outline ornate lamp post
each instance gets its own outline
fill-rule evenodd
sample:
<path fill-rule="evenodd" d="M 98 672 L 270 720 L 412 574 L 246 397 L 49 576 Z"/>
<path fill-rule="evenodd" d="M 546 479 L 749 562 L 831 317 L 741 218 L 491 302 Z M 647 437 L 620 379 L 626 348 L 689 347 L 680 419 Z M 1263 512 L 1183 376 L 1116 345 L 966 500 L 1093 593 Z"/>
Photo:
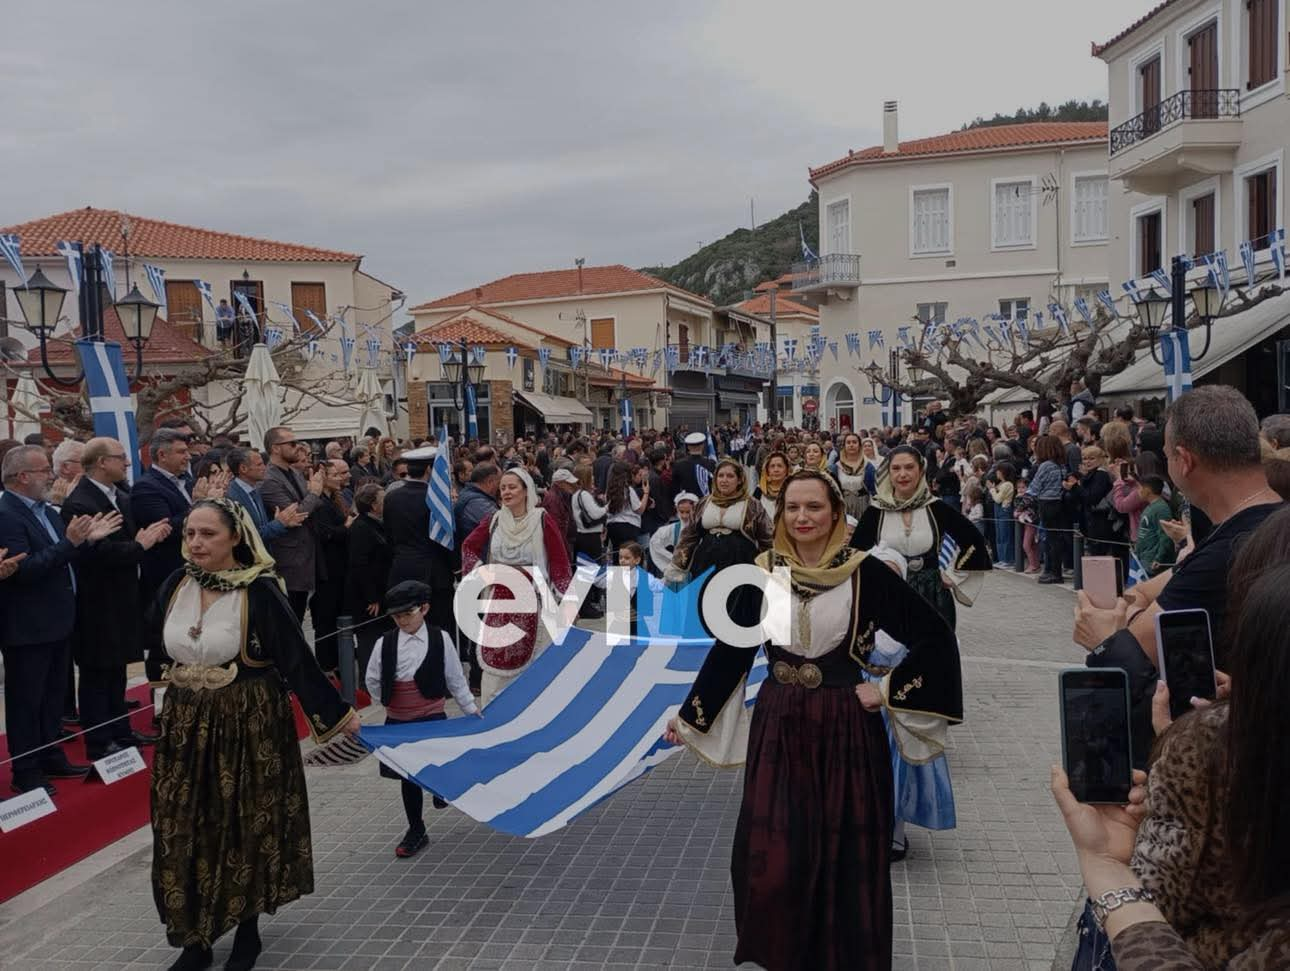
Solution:
<path fill-rule="evenodd" d="M 467 403 L 468 388 L 482 383 L 484 373 L 486 369 L 485 365 L 470 363 L 470 348 L 467 340 L 463 338 L 459 343 L 461 356 L 460 360 L 450 360 L 443 362 L 443 368 L 452 387 L 454 408 L 460 413 L 462 440 L 465 440 L 466 424 L 465 408 Z"/>
<path fill-rule="evenodd" d="M 1147 332 L 1151 356 L 1157 364 L 1164 365 L 1158 347 L 1158 338 L 1167 311 L 1171 311 L 1171 327 L 1182 330 L 1186 326 L 1186 301 L 1189 294 L 1186 277 L 1187 265 L 1182 257 L 1175 257 L 1172 264 L 1171 291 L 1168 295 L 1161 295 L 1153 287 L 1146 295 L 1133 299 L 1139 320 Z M 1194 363 L 1203 358 L 1209 349 L 1212 333 L 1212 320 L 1220 314 L 1223 294 L 1206 278 L 1190 290 L 1193 306 L 1205 329 L 1205 342 L 1200 352 L 1190 355 Z"/>

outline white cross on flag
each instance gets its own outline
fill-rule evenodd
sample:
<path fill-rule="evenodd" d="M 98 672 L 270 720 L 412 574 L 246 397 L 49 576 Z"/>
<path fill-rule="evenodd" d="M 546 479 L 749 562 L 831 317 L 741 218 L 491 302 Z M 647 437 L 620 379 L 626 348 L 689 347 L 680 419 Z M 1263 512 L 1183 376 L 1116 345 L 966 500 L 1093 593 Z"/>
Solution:
<path fill-rule="evenodd" d="M 140 474 L 138 440 L 134 405 L 131 397 L 129 382 L 125 372 L 120 343 L 83 339 L 75 342 L 85 376 L 85 380 L 96 436 L 114 438 L 123 445 L 130 460 L 126 475 L 130 483 L 135 482 Z"/>

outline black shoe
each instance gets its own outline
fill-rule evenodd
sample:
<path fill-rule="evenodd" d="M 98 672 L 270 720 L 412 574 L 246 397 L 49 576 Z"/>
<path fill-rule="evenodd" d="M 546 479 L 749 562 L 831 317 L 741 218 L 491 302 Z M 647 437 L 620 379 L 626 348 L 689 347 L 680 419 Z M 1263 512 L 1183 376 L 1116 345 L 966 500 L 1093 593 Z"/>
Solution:
<path fill-rule="evenodd" d="M 132 731 L 128 737 L 117 742 L 124 747 L 129 747 L 132 745 L 144 746 L 155 745 L 160 738 L 159 734 L 148 733 L 139 731 Z"/>
<path fill-rule="evenodd" d="M 125 708 L 128 710 L 137 710 L 142 706 L 142 702 L 138 699 L 126 699 L 125 704 Z"/>
<path fill-rule="evenodd" d="M 1037 583 L 1049 585 L 1056 584 L 1062 584 L 1064 581 L 1063 577 L 1057 575 L 1043 574 L 1037 578 Z"/>
<path fill-rule="evenodd" d="M 42 770 L 45 775 L 56 778 L 83 778 L 90 773 L 92 766 L 85 764 L 72 763 L 68 760 L 64 762 L 43 766 Z"/>
<path fill-rule="evenodd" d="M 403 859 L 410 858 L 427 846 L 429 842 L 428 835 L 424 828 L 416 830 L 409 829 L 395 851 L 396 857 Z"/>
<path fill-rule="evenodd" d="M 901 862 L 905 859 L 908 853 L 908 840 L 904 839 L 898 843 L 893 842 L 890 858 L 891 863 Z"/>
<path fill-rule="evenodd" d="M 28 771 L 15 774 L 12 780 L 11 789 L 14 794 L 19 795 L 43 787 L 51 798 L 56 794 L 56 788 L 38 771 Z"/>
<path fill-rule="evenodd" d="M 432 795 L 432 804 L 435 809 L 442 809 L 447 808 L 448 803 L 440 797 L 436 795 Z"/>
<path fill-rule="evenodd" d="M 239 925 L 236 933 L 232 950 L 224 966 L 224 971 L 250 971 L 254 967 L 263 946 L 258 932 L 258 917 Z"/>
<path fill-rule="evenodd" d="M 211 966 L 213 959 L 213 954 L 210 948 L 198 946 L 188 946 L 183 949 L 178 959 L 169 967 L 169 971 L 200 971 Z"/>
<path fill-rule="evenodd" d="M 101 748 L 92 749 L 87 746 L 86 755 L 90 762 L 96 762 L 111 755 L 121 752 L 126 747 L 119 742 L 114 741 L 109 743 Z"/>

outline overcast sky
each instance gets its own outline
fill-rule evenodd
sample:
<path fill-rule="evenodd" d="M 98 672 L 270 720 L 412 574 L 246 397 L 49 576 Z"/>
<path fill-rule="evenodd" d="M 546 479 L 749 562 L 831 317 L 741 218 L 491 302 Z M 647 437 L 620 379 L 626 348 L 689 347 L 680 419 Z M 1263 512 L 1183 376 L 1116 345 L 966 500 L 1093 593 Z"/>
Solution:
<path fill-rule="evenodd" d="M 807 197 L 806 168 L 880 141 L 882 101 L 898 98 L 902 139 L 952 130 L 976 116 L 1073 98 L 1106 98 L 1105 66 L 1090 56 L 1089 41 L 1107 39 L 1155 4 L 1156 0 L 999 0 L 902 3 L 655 0 L 649 4 L 594 0 L 447 3 L 313 0 L 230 0 L 201 4 L 68 2 L 23 5 L 0 33 L 2 226 L 88 204 L 222 230 L 361 252 L 364 268 L 421 301 L 511 273 L 587 263 L 670 264 L 749 220 L 749 198 L 761 223 Z"/>

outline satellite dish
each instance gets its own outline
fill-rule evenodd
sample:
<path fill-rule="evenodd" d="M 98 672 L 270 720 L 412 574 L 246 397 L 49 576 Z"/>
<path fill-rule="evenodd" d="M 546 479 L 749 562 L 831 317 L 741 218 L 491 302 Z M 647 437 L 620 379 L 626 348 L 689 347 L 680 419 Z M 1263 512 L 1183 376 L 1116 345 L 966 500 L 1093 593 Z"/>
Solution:
<path fill-rule="evenodd" d="M 0 360 L 7 361 L 27 361 L 28 350 L 21 341 L 13 337 L 2 337 L 0 341 Z"/>

